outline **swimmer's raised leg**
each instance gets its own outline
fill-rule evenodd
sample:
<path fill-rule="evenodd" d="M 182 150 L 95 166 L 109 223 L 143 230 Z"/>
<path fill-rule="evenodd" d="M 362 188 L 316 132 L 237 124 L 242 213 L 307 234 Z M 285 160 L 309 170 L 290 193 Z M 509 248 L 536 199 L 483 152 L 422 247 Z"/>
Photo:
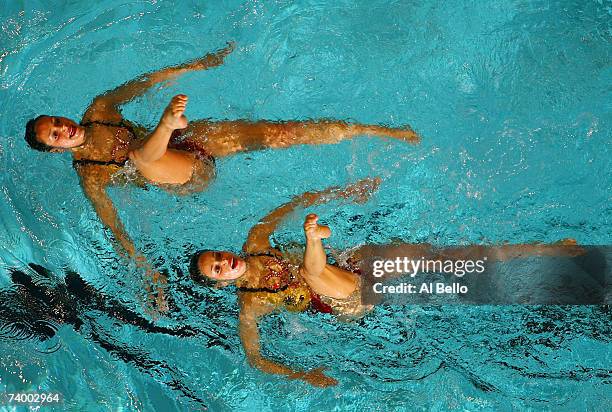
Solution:
<path fill-rule="evenodd" d="M 310 277 L 315 278 L 321 275 L 327 263 L 327 257 L 322 244 L 322 239 L 327 238 L 331 236 L 331 230 L 326 226 L 318 225 L 318 216 L 314 214 L 307 215 L 303 226 L 306 237 L 306 249 L 304 255 L 304 268 L 309 278 Z"/>
<path fill-rule="evenodd" d="M 302 274 L 311 289 L 317 293 L 335 298 L 342 299 L 347 297 L 354 291 L 357 286 L 357 279 L 355 274 L 327 263 L 327 257 L 321 240 L 331 236 L 331 230 L 326 226 L 318 225 L 318 216 L 315 214 L 309 214 L 306 218 L 304 224 L 304 230 L 306 237 L 306 247 L 302 269 Z"/>
<path fill-rule="evenodd" d="M 277 122 L 266 121 L 250 122 L 242 120 L 235 121 L 205 122 L 195 122 L 189 127 L 195 136 L 199 136 L 203 145 L 210 154 L 216 157 L 226 156 L 237 152 L 244 151 L 256 150 L 268 147 L 273 148 L 285 148 L 295 145 L 307 144 L 311 145 L 322 144 L 331 144 L 359 136 L 375 136 L 392 138 L 411 143 L 418 143 L 421 139 L 410 127 L 394 128 L 376 125 L 353 124 L 340 121 L 323 120 L 319 121 L 299 121 Z"/>
<path fill-rule="evenodd" d="M 194 155 L 184 151 L 167 148 L 173 132 L 177 129 L 185 129 L 188 125 L 188 121 L 184 114 L 188 100 L 187 95 L 175 95 L 167 107 L 158 125 L 152 134 L 148 136 L 139 148 L 130 151 L 129 156 L 141 174 L 146 178 L 154 182 L 169 184 L 182 184 L 188 181 L 191 177 L 195 160 Z"/>

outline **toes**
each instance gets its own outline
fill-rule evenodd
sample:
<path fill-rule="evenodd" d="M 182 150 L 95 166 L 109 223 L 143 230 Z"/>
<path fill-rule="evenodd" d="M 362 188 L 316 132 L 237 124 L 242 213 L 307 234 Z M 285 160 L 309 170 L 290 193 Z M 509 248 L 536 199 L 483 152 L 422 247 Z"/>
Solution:
<path fill-rule="evenodd" d="M 178 94 L 180 95 L 176 95 L 171 99 L 172 104 L 181 104 L 186 105 L 188 98 L 187 96 L 183 94 Z"/>
<path fill-rule="evenodd" d="M 306 217 L 306 221 L 309 222 L 316 222 L 318 219 L 318 215 L 314 214 L 308 214 Z"/>

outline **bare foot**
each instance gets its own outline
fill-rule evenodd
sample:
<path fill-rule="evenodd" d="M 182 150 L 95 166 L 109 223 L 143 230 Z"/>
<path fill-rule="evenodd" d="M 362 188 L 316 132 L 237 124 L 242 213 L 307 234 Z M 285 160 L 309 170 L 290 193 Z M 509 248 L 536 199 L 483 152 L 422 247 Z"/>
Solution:
<path fill-rule="evenodd" d="M 578 245 L 576 240 L 572 238 L 566 238 L 552 244 L 556 246 L 561 246 L 562 251 L 565 252 L 562 254 L 569 256 L 574 257 L 582 255 L 586 253 L 586 249 Z"/>
<path fill-rule="evenodd" d="M 554 243 L 554 245 L 569 246 L 575 246 L 577 245 L 577 241 L 575 239 L 571 238 L 564 238 L 566 239 L 562 239 Z"/>
<path fill-rule="evenodd" d="M 188 120 L 184 114 L 188 101 L 188 96 L 181 94 L 174 96 L 166 108 L 162 116 L 160 123 L 173 130 L 186 128 L 188 125 Z"/>
<path fill-rule="evenodd" d="M 390 137 L 407 142 L 413 144 L 418 144 L 421 140 L 420 136 L 408 126 L 402 128 L 392 129 L 390 128 L 387 133 Z"/>
<path fill-rule="evenodd" d="M 328 238 L 331 236 L 331 229 L 327 226 L 317 224 L 319 217 L 315 214 L 310 214 L 306 216 L 304 224 L 304 230 L 307 240 L 318 240 Z"/>
<path fill-rule="evenodd" d="M 307 372 L 304 372 L 293 375 L 294 377 L 302 380 L 316 387 L 324 388 L 337 385 L 339 382 L 335 379 L 326 375 L 324 372 L 325 368 L 321 367 Z"/>

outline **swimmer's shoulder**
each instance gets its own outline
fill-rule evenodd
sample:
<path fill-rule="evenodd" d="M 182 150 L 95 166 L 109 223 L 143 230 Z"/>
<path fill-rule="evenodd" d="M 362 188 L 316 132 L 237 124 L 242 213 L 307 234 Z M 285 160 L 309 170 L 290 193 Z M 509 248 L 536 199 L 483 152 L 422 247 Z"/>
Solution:
<path fill-rule="evenodd" d="M 280 309 L 282 305 L 278 304 L 275 304 L 268 299 L 270 293 L 266 292 L 254 292 L 238 291 L 240 310 L 243 314 L 247 313 L 252 316 L 259 317 L 269 314 Z"/>
<path fill-rule="evenodd" d="M 108 99 L 103 96 L 97 96 L 90 104 L 86 110 L 80 123 L 83 124 L 94 122 L 103 122 L 115 123 L 123 121 L 123 117 L 114 104 Z"/>
<path fill-rule="evenodd" d="M 106 186 L 110 184 L 112 175 L 121 167 L 111 164 L 98 164 L 75 159 L 73 162 L 73 166 L 79 176 L 83 182 L 87 182 L 89 184 L 93 184 Z"/>
<path fill-rule="evenodd" d="M 256 240 L 255 241 L 247 240 L 242 249 L 244 253 L 246 253 L 249 259 L 269 258 L 271 257 L 282 258 L 283 254 L 280 250 L 271 246 L 266 241 L 266 243 Z"/>

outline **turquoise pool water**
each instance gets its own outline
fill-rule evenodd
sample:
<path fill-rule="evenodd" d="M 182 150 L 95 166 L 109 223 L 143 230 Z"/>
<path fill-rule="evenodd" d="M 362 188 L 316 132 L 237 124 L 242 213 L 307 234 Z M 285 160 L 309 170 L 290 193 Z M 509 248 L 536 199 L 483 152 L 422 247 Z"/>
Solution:
<path fill-rule="evenodd" d="M 325 315 L 281 314 L 265 320 L 262 330 L 264 354 L 300 369 L 325 365 L 340 385 L 322 390 L 261 373 L 247 366 L 237 334 L 237 306 L 232 290 L 212 291 L 197 287 L 185 276 L 189 253 L 203 247 L 239 250 L 250 227 L 267 212 L 300 192 L 344 184 L 369 175 L 383 177 L 381 188 L 366 205 L 335 203 L 313 209 L 335 230 L 330 245 L 338 249 L 396 239 L 445 245 L 500 242 L 550 242 L 571 236 L 583 244 L 612 244 L 611 58 L 612 4 L 608 1 L 475 1 L 454 5 L 435 2 L 262 1 L 107 1 L 98 5 L 78 0 L 59 2 L 3 2 L 0 13 L 0 77 L 2 190 L 0 248 L 0 391 L 52 391 L 64 394 L 63 409 L 76 410 L 372 410 L 606 410 L 610 404 L 612 316 L 608 307 L 565 307 L 489 306 L 381 307 L 359 322 L 342 324 Z M 143 311 L 142 275 L 120 259 L 81 190 L 69 155 L 50 156 L 27 149 L 22 138 L 25 121 L 41 112 L 79 118 L 93 97 L 142 73 L 199 56 L 222 46 L 231 39 L 238 47 L 223 66 L 185 76 L 130 103 L 123 111 L 129 119 L 152 126 L 169 98 L 180 91 L 190 95 L 189 118 L 293 119 L 332 118 L 393 125 L 411 124 L 424 138 L 420 147 L 362 137 L 334 145 L 242 154 L 217 161 L 217 178 L 205 193 L 179 199 L 156 189 L 118 188 L 109 191 L 133 240 L 156 267 L 169 272 L 172 315 L 152 321 Z M 302 214 L 294 216 L 275 234 L 276 243 L 300 242 Z M 22 268 L 29 261 L 50 269 L 47 275 Z M 9 271 L 20 266 L 24 274 Z"/>

